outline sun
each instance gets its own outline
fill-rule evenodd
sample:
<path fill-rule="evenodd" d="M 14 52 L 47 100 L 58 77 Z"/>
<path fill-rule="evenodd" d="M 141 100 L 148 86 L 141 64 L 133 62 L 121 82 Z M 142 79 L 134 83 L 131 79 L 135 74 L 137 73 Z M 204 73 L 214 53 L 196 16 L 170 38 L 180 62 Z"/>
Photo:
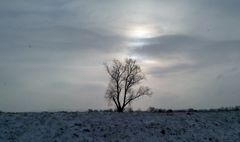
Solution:
<path fill-rule="evenodd" d="M 137 27 L 133 29 L 131 29 L 133 30 L 129 32 L 131 32 L 131 36 L 133 37 L 142 38 L 148 37 L 149 33 L 150 32 L 146 29 L 141 27 Z"/>
<path fill-rule="evenodd" d="M 154 33 L 152 29 L 148 27 L 142 26 L 135 26 L 130 28 L 129 28 L 128 32 L 128 36 L 132 38 L 140 39 L 143 38 L 150 38 L 154 36 Z"/>

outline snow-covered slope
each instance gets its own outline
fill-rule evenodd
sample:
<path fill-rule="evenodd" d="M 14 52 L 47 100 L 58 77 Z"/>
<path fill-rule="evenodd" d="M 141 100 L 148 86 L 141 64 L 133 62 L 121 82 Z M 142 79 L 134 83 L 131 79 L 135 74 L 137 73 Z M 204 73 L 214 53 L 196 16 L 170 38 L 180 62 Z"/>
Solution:
<path fill-rule="evenodd" d="M 104 112 L 93 112 L 89 113 L 85 112 L 60 112 L 52 113 L 48 112 L 36 113 L 0 113 L 0 141 L 3 142 L 67 142 L 107 141 L 111 141 L 115 142 L 120 141 L 125 141 L 127 142 L 132 141 L 141 142 L 149 141 L 153 142 L 161 141 L 165 142 L 184 141 L 192 141 L 233 142 L 240 141 L 240 114 L 239 110 L 234 112 L 195 112 L 191 114 L 185 112 L 171 113 L 156 113 L 140 112 L 126 113 Z"/>

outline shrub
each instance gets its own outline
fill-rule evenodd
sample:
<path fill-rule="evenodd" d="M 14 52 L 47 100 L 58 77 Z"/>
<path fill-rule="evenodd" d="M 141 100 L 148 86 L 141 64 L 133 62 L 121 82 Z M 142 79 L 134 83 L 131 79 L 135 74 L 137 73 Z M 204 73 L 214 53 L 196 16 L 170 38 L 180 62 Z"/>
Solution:
<path fill-rule="evenodd" d="M 149 107 L 147 111 L 150 112 L 157 112 L 157 109 L 153 107 Z"/>
<path fill-rule="evenodd" d="M 113 112 L 115 110 L 111 109 L 105 109 L 107 110 L 103 110 L 103 112 Z"/>
<path fill-rule="evenodd" d="M 191 112 L 196 112 L 198 111 L 192 108 L 190 108 L 186 111 Z"/>

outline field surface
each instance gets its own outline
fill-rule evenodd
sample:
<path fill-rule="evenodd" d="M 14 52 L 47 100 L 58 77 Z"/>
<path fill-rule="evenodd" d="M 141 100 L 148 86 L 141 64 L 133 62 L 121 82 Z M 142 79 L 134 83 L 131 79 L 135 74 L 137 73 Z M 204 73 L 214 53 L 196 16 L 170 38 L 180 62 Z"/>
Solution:
<path fill-rule="evenodd" d="M 0 142 L 89 142 L 112 142 L 172 142 L 178 141 L 193 142 L 235 142 L 240 141 L 240 111 L 232 111 L 227 112 L 198 112 L 188 113 L 184 112 L 162 113 L 137 112 L 129 113 L 103 112 L 52 112 L 30 113 L 0 113 Z"/>

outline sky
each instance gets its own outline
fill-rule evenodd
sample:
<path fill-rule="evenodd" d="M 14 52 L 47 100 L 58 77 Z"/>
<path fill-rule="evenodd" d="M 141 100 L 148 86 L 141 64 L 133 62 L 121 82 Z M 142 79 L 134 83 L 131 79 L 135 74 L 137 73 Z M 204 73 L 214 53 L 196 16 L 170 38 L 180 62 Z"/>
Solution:
<path fill-rule="evenodd" d="M 81 0 L 60 0 L 56 1 L 42 0 L 1 0 L 0 5 L 0 110 L 17 112 L 28 111 L 84 111 L 88 109 L 101 109 L 114 108 L 108 104 L 104 97 L 109 78 L 104 67 L 103 63 L 110 63 L 115 58 L 121 60 L 128 58 L 134 58 L 141 67 L 146 76 L 144 83 L 152 89 L 153 93 L 152 97 L 142 97 L 131 105 L 135 109 L 146 109 L 150 106 L 160 108 L 172 109 L 201 108 L 213 108 L 239 105 L 240 99 L 240 35 L 239 0 L 170 0 L 108 0 L 104 1 L 94 0 L 85 1 Z"/>

